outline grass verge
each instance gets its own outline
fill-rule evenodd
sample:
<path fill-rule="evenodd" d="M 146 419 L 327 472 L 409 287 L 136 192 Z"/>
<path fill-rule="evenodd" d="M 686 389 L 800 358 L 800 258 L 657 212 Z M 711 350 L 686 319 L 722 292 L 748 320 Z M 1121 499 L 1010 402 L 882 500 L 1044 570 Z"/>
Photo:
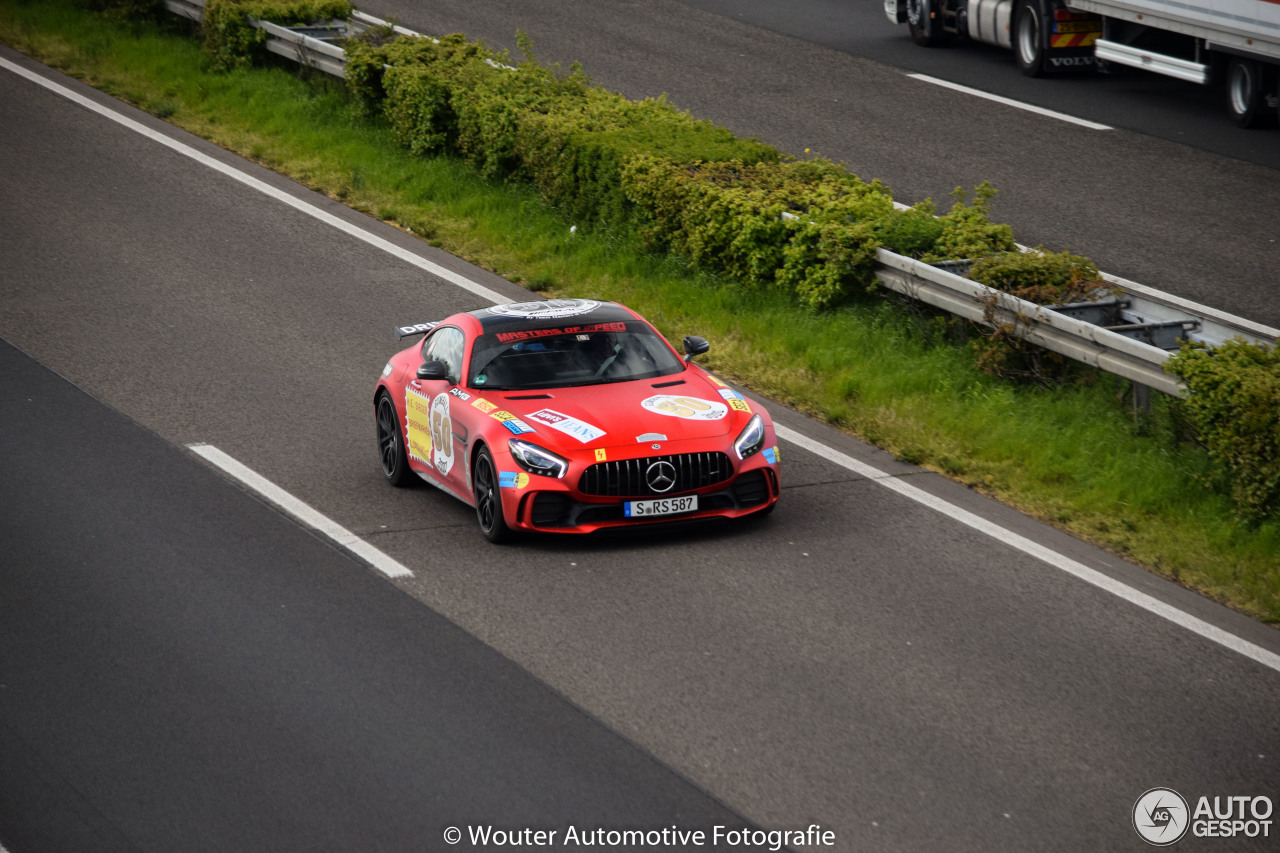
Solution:
<path fill-rule="evenodd" d="M 945 474 L 1264 620 L 1280 623 L 1280 521 L 1246 525 L 1236 519 L 1218 476 L 1200 449 L 1182 442 L 1177 408 L 1163 398 L 1136 424 L 1121 399 L 1126 384 L 1109 376 L 1050 390 L 1011 384 L 974 371 L 972 352 L 946 334 L 945 321 L 928 317 L 891 298 L 870 294 L 835 312 L 813 315 L 776 290 L 743 286 L 693 272 L 678 260 L 646 254 L 629 233 L 572 233 L 571 224 L 527 187 L 485 181 L 456 159 L 419 159 L 396 147 L 386 125 L 357 118 L 337 83 L 281 67 L 217 73 L 184 27 L 108 24 L 62 0 L 0 0 L 0 41 L 161 117 L 542 293 L 618 300 L 632 305 L 674 339 L 693 332 L 713 340 L 705 365 L 758 391 L 837 425 L 910 461 Z"/>

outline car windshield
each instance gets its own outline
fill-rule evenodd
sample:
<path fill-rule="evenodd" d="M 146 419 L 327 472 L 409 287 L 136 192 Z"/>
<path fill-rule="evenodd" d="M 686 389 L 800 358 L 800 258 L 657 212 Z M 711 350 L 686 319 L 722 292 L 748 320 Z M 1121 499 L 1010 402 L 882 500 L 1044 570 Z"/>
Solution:
<path fill-rule="evenodd" d="M 468 383 L 472 387 L 513 390 L 591 385 L 651 378 L 680 372 L 685 365 L 648 326 L 635 322 L 602 324 L 606 329 L 588 327 L 522 330 L 483 335 L 476 340 L 472 353 Z"/>

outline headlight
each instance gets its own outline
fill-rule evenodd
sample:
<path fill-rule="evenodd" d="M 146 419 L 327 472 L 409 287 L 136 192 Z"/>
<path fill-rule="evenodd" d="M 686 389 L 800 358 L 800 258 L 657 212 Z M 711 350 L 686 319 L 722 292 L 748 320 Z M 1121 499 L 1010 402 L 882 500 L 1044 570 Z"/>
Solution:
<path fill-rule="evenodd" d="M 761 450 L 765 440 L 765 429 L 761 418 L 757 413 L 751 420 L 735 441 L 734 447 L 741 460 L 745 459 Z"/>
<path fill-rule="evenodd" d="M 567 471 L 568 465 L 566 460 L 532 443 L 517 439 L 511 439 L 508 444 L 513 457 L 519 466 L 529 473 L 556 478 L 563 478 Z"/>

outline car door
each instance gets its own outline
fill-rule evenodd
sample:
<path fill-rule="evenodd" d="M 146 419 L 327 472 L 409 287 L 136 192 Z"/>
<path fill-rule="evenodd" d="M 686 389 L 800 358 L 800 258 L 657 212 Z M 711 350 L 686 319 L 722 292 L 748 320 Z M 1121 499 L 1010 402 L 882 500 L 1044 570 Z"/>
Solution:
<path fill-rule="evenodd" d="M 419 378 L 416 370 L 409 376 L 406 386 L 406 442 L 410 465 L 413 469 L 424 473 L 445 488 L 469 500 L 470 496 L 466 486 L 465 448 L 467 439 L 465 426 L 457 422 L 454 409 L 463 393 L 458 387 L 462 373 L 465 336 L 461 329 L 453 326 L 445 326 L 433 330 L 422 343 L 421 351 L 422 363 L 441 362 L 445 365 L 445 378 Z"/>

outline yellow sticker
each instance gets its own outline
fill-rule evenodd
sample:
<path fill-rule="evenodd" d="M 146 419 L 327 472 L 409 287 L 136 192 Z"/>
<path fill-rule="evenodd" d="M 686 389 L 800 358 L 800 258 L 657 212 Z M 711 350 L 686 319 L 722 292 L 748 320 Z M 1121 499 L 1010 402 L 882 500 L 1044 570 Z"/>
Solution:
<path fill-rule="evenodd" d="M 501 411 L 492 412 L 491 417 L 502 422 L 513 420 L 517 417 L 508 411 L 503 410 Z"/>
<path fill-rule="evenodd" d="M 430 399 L 408 389 L 406 396 L 406 421 L 408 430 L 408 455 L 425 463 L 431 464 L 432 441 L 431 436 Z"/>
<path fill-rule="evenodd" d="M 749 412 L 752 410 L 746 400 L 740 399 L 729 399 L 727 402 L 730 407 L 738 411 Z"/>
<path fill-rule="evenodd" d="M 605 449 L 595 449 L 595 461 L 600 462 L 607 461 L 607 454 Z"/>
<path fill-rule="evenodd" d="M 472 402 L 472 405 L 487 414 L 492 412 L 497 409 L 496 405 L 482 398 L 478 398 Z"/>

